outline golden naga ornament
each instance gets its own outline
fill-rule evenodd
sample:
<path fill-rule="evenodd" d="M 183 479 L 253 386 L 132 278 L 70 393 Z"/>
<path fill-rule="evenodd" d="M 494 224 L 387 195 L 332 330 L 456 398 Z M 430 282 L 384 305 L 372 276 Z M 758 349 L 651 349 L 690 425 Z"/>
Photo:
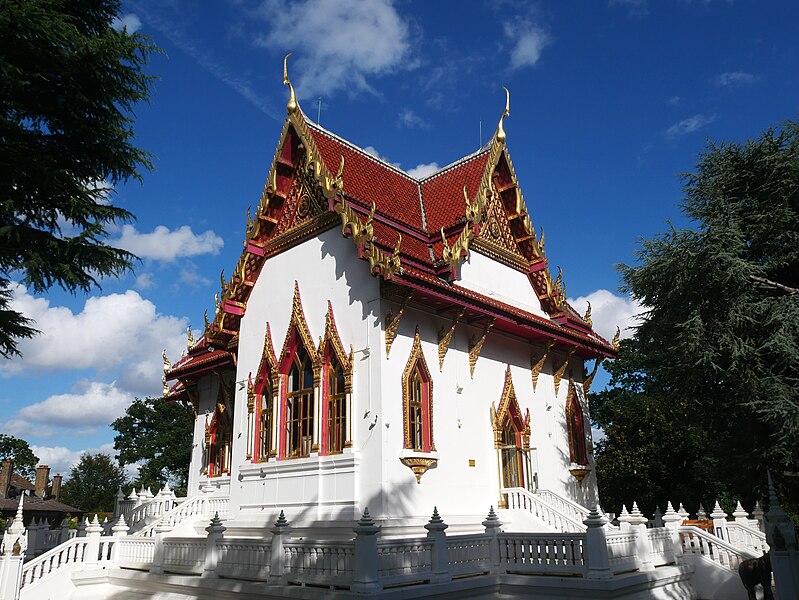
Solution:
<path fill-rule="evenodd" d="M 191 350 L 191 349 L 195 344 L 196 343 L 191 330 L 191 326 L 187 327 L 187 350 Z"/>
<path fill-rule="evenodd" d="M 501 142 L 506 142 L 506 134 L 504 130 L 503 124 L 504 118 L 510 115 L 510 100 L 509 91 L 506 86 L 502 86 L 505 91 L 506 95 L 506 105 L 501 117 L 500 117 L 497 129 L 496 138 Z"/>
<path fill-rule="evenodd" d="M 620 348 L 620 328 L 621 327 L 617 326 L 615 335 L 614 336 L 612 340 L 612 346 L 617 350 L 621 349 Z"/>
<path fill-rule="evenodd" d="M 166 350 L 164 349 L 162 353 L 163 366 L 163 370 L 165 375 L 167 374 L 171 367 L 171 364 L 166 354 Z"/>
<path fill-rule="evenodd" d="M 587 304 L 587 309 L 583 317 L 583 319 L 589 327 L 592 327 L 591 310 L 592 312 L 591 304 L 589 301 Z"/>
<path fill-rule="evenodd" d="M 536 359 L 534 354 L 531 358 L 531 372 L 533 392 L 535 392 L 539 376 L 548 357 L 550 351 L 554 345 L 554 340 L 549 340 L 546 345 L 542 354 Z"/>
<path fill-rule="evenodd" d="M 289 87 L 290 95 L 287 105 L 287 110 L 290 115 L 298 111 L 299 107 L 294 89 L 288 76 L 287 65 L 288 58 L 293 54 L 289 52 L 284 56 L 283 83 Z"/>
<path fill-rule="evenodd" d="M 473 377 L 476 364 L 490 329 L 493 327 L 495 319 L 493 319 L 486 324 L 482 335 L 479 340 L 475 341 L 474 336 L 470 339 L 469 346 L 469 354 L 470 376 Z"/>
<path fill-rule="evenodd" d="M 575 351 L 575 348 L 571 348 L 568 352 L 567 356 L 560 368 L 553 374 L 555 394 L 557 398 L 560 383 L 571 358 Z"/>

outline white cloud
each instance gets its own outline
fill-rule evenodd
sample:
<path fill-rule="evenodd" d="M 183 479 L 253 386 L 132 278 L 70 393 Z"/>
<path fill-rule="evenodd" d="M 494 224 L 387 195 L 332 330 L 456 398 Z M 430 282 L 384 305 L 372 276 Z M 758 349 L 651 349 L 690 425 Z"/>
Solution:
<path fill-rule="evenodd" d="M 210 285 L 212 280 L 199 274 L 199 270 L 195 264 L 189 261 L 181 270 L 179 274 L 178 281 L 178 285 L 187 285 L 198 288 Z"/>
<path fill-rule="evenodd" d="M 142 24 L 140 18 L 134 13 L 130 13 L 120 17 L 113 18 L 112 27 L 118 31 L 126 29 L 129 34 L 133 34 L 139 30 Z"/>
<path fill-rule="evenodd" d="M 189 226 L 184 225 L 173 231 L 162 225 L 157 226 L 151 233 L 144 233 L 138 232 L 133 225 L 123 225 L 119 239 L 109 241 L 111 245 L 130 251 L 141 258 L 166 261 L 171 261 L 179 257 L 186 257 L 204 254 L 218 254 L 224 244 L 223 239 L 213 232 L 209 230 L 196 235 Z"/>
<path fill-rule="evenodd" d="M 636 316 L 645 310 L 638 301 L 630 297 L 618 296 L 605 289 L 599 289 L 587 295 L 568 300 L 570 305 L 581 315 L 585 313 L 588 302 L 591 302 L 593 327 L 596 332 L 607 340 L 611 340 L 615 334 L 617 325 L 620 329 L 622 339 L 632 337 L 634 332 L 632 328 L 638 321 Z"/>
<path fill-rule="evenodd" d="M 145 290 L 150 288 L 154 286 L 155 282 L 153 274 L 149 273 L 142 273 L 136 277 L 134 285 L 137 289 L 141 290 Z"/>
<path fill-rule="evenodd" d="M 78 384 L 76 392 L 53 395 L 41 402 L 26 406 L 19 410 L 17 418 L 51 427 L 82 428 L 90 428 L 109 424 L 117 418 L 125 414 L 125 410 L 134 399 L 133 395 L 117 388 L 116 383 L 107 384 L 95 381 L 91 382 L 83 381 Z"/>
<path fill-rule="evenodd" d="M 398 116 L 398 122 L 401 127 L 427 129 L 431 126 L 423 119 L 413 111 L 409 109 L 403 109 Z"/>
<path fill-rule="evenodd" d="M 552 43 L 552 39 L 549 33 L 542 28 L 527 20 L 517 20 L 506 23 L 504 27 L 505 34 L 513 41 L 514 45 L 511 51 L 511 68 L 514 70 L 525 67 L 532 67 L 536 65 L 544 48 Z"/>
<path fill-rule="evenodd" d="M 31 449 L 40 460 L 40 464 L 45 464 L 49 466 L 51 476 L 58 474 L 63 475 L 66 479 L 69 475 L 72 468 L 79 462 L 82 455 L 102 453 L 107 454 L 113 457 L 115 453 L 112 442 L 96 447 L 79 450 L 71 450 L 63 446 L 46 446 L 32 445 Z M 136 473 L 139 468 L 134 466 Z M 127 471 L 130 466 L 126 466 Z"/>
<path fill-rule="evenodd" d="M 392 162 L 388 157 L 382 156 L 379 152 L 375 147 L 370 145 L 362 148 L 366 153 L 394 166 L 401 169 L 400 163 L 396 162 Z"/>
<path fill-rule="evenodd" d="M 417 179 L 422 179 L 427 176 L 439 170 L 439 165 L 435 161 L 430 163 L 423 163 L 418 165 L 407 171 L 408 175 Z"/>
<path fill-rule="evenodd" d="M 722 87 L 734 87 L 740 85 L 755 83 L 758 79 L 755 75 L 744 72 L 737 71 L 735 72 L 729 72 L 721 73 L 712 80 L 715 85 Z"/>
<path fill-rule="evenodd" d="M 11 285 L 14 296 L 10 307 L 33 319 L 41 334 L 33 338 L 20 341 L 19 348 L 24 357 L 0 362 L 0 375 L 7 377 L 25 372 L 48 373 L 71 370 L 94 369 L 117 380 L 116 387 L 134 394 L 157 394 L 161 388 L 162 363 L 161 352 L 165 347 L 169 356 L 175 359 L 185 347 L 186 319 L 157 313 L 155 305 L 132 290 L 123 293 L 88 298 L 81 311 L 76 314 L 64 306 L 51 306 L 47 299 L 32 297 L 23 285 Z"/>
<path fill-rule="evenodd" d="M 666 130 L 665 135 L 667 138 L 672 139 L 683 136 L 698 130 L 715 121 L 715 116 L 707 116 L 702 114 L 698 114 L 682 120 L 672 125 Z"/>
<path fill-rule="evenodd" d="M 256 43 L 282 51 L 288 48 L 294 49 L 296 62 L 294 82 L 298 94 L 307 97 L 343 90 L 354 92 L 366 90 L 371 91 L 367 78 L 408 68 L 411 45 L 408 25 L 398 13 L 392 0 L 372 0 L 365 2 L 358 0 L 310 0 L 291 2 L 284 0 L 264 0 L 258 14 L 269 24 L 270 30 L 256 39 Z"/>

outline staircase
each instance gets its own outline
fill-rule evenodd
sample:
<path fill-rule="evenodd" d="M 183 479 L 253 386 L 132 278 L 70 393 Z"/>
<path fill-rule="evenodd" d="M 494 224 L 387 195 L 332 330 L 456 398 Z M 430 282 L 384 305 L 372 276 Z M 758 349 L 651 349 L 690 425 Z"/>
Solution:
<path fill-rule="evenodd" d="M 523 488 L 503 488 L 502 493 L 507 500 L 509 510 L 520 510 L 529 514 L 538 522 L 542 524 L 551 531 L 560 533 L 585 531 L 586 528 L 582 521 L 588 516 L 589 510 L 579 504 L 548 490 L 540 490 L 533 492 Z"/>

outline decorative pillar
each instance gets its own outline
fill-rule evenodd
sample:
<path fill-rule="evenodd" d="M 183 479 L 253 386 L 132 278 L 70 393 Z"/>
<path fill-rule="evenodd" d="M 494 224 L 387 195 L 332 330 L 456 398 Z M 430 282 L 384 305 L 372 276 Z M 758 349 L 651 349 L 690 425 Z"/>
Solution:
<path fill-rule="evenodd" d="M 676 513 L 680 514 L 683 518 L 684 520 L 690 518 L 690 516 L 689 512 L 685 508 L 682 503 L 680 503 Z"/>
<path fill-rule="evenodd" d="M 664 525 L 670 532 L 673 547 L 675 562 L 683 555 L 683 549 L 681 535 L 678 528 L 682 525 L 683 519 L 674 509 L 670 501 L 668 502 L 666 511 L 662 518 Z"/>
<path fill-rule="evenodd" d="M 757 500 L 752 513 L 753 517 L 757 523 L 757 527 L 761 532 L 765 532 L 765 524 L 764 511 Z"/>
<path fill-rule="evenodd" d="M 635 501 L 629 517 L 629 522 L 636 534 L 636 561 L 638 566 L 638 570 L 642 572 L 654 570 L 654 565 L 652 557 L 652 549 L 646 525 L 649 520 L 641 513 Z"/>
<path fill-rule="evenodd" d="M 445 530 L 449 527 L 441 518 L 435 506 L 431 519 L 424 527 L 428 531 L 427 538 L 433 541 L 432 556 L 432 565 L 433 577 L 431 582 L 436 583 L 451 581 L 452 578 L 449 572 L 449 555 Z"/>
<path fill-rule="evenodd" d="M 204 566 L 203 577 L 210 578 L 218 578 L 217 567 L 219 555 L 217 544 L 218 541 L 223 539 L 225 528 L 222 524 L 217 511 L 211 520 L 209 526 L 204 529 L 208 534 L 206 540 L 205 564 Z"/>
<path fill-rule="evenodd" d="M 156 524 L 155 528 L 153 560 L 150 572 L 156 574 L 163 574 L 164 552 L 163 537 L 169 530 L 169 525 L 161 521 Z"/>
<path fill-rule="evenodd" d="M 713 533 L 720 538 L 726 540 L 728 539 L 726 531 L 726 514 L 722 509 L 718 501 L 716 501 L 713 511 L 710 515 L 713 521 Z"/>
<path fill-rule="evenodd" d="M 120 540 L 128 535 L 129 528 L 125 522 L 124 515 L 120 514 L 116 523 L 111 529 L 113 537 L 116 539 L 112 549 L 111 558 L 111 562 L 114 564 L 118 564 L 118 560 L 120 549 Z"/>
<path fill-rule="evenodd" d="M 742 506 L 741 502 L 738 501 L 735 509 L 732 515 L 735 519 L 735 523 L 738 523 L 748 527 L 750 525 L 749 520 L 749 516 L 746 510 Z"/>
<path fill-rule="evenodd" d="M 65 516 L 60 525 L 59 543 L 63 543 L 70 539 L 70 534 L 69 521 Z"/>
<path fill-rule="evenodd" d="M 664 527 L 663 514 L 657 505 L 653 517 L 653 527 L 660 528 Z"/>
<path fill-rule="evenodd" d="M 99 559 L 100 545 L 100 537 L 103 530 L 98 518 L 98 514 L 95 514 L 94 518 L 86 528 L 87 543 L 84 556 L 84 564 L 89 565 L 96 565 Z"/>
<path fill-rule="evenodd" d="M 495 573 L 499 571 L 500 565 L 500 554 L 499 541 L 498 537 L 500 532 L 500 528 L 502 524 L 494 510 L 492 505 L 486 519 L 482 523 L 485 529 L 485 533 L 489 538 L 489 552 L 491 569 Z"/>
<path fill-rule="evenodd" d="M 382 590 L 382 585 L 378 579 L 378 565 L 377 538 L 380 528 L 371 517 L 367 507 L 358 523 L 353 529 L 356 535 L 355 541 L 354 574 L 351 590 L 356 593 L 367 594 Z"/>
<path fill-rule="evenodd" d="M 287 540 L 291 530 L 291 526 L 285 517 L 283 510 L 281 510 L 279 516 L 271 530 L 272 535 L 270 572 L 268 582 L 271 585 L 281 585 L 285 584 L 285 555 L 284 544 Z"/>
<path fill-rule="evenodd" d="M 83 521 L 79 521 L 76 531 L 76 537 L 86 537 L 86 529 L 89 525 L 88 516 Z"/>
<path fill-rule="evenodd" d="M 617 519 L 619 523 L 620 530 L 625 531 L 629 531 L 631 528 L 631 522 L 630 520 L 631 516 L 626 507 L 623 503 L 622 510 Z"/>
<path fill-rule="evenodd" d="M 117 520 L 122 513 L 123 509 L 123 504 L 125 497 L 124 493 L 120 486 L 115 496 L 114 511 L 114 518 Z"/>
<path fill-rule="evenodd" d="M 22 579 L 22 570 L 27 544 L 27 534 L 23 522 L 23 509 L 24 491 L 20 496 L 16 515 L 9 529 L 3 534 L 0 561 L 0 598 L 4 600 L 18 600 L 19 592 Z M 9 462 L 4 465 L 9 470 Z"/>
<path fill-rule="evenodd" d="M 583 522 L 586 526 L 585 559 L 585 579 L 594 579 L 605 580 L 610 579 L 614 576 L 609 562 L 606 533 L 607 518 L 599 512 L 598 506 L 593 506 L 587 517 Z"/>
<path fill-rule="evenodd" d="M 696 515 L 698 520 L 707 520 L 708 516 L 706 511 L 700 501 L 700 503 Z"/>

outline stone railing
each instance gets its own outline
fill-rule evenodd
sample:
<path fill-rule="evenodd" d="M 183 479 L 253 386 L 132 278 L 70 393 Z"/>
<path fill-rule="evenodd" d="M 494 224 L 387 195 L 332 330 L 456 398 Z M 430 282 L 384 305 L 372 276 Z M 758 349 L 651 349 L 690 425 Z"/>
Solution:
<path fill-rule="evenodd" d="M 117 561 L 118 566 L 122 568 L 133 569 L 148 570 L 153 563 L 155 544 L 155 539 L 148 537 L 127 536 L 118 540 Z"/>
<path fill-rule="evenodd" d="M 504 571 L 510 573 L 583 575 L 586 563 L 584 553 L 586 534 L 582 533 L 565 534 L 499 534 L 499 554 L 500 564 Z"/>
<path fill-rule="evenodd" d="M 342 542 L 328 541 L 292 540 L 284 544 L 284 573 L 287 583 L 338 585 L 345 585 L 352 580 L 354 565 L 354 541 Z"/>
<path fill-rule="evenodd" d="M 46 576 L 65 565 L 84 562 L 84 555 L 88 539 L 83 537 L 81 538 L 73 538 L 67 542 L 61 544 L 57 547 L 24 564 L 22 574 L 20 588 L 24 588 L 37 582 Z"/>
<path fill-rule="evenodd" d="M 718 537 L 694 526 L 680 526 L 678 530 L 680 537 L 682 552 L 684 556 L 695 555 L 702 555 L 736 573 L 741 562 L 747 559 L 756 558 L 760 555 L 745 549 L 738 548 Z"/>
<path fill-rule="evenodd" d="M 229 501 L 228 497 L 211 497 L 200 495 L 192 497 L 178 505 L 168 512 L 163 514 L 155 521 L 138 531 L 133 535 L 150 537 L 154 536 L 157 529 L 170 531 L 183 522 L 190 518 L 198 516 L 210 516 L 217 513 L 221 517 L 227 516 Z"/>
<path fill-rule="evenodd" d="M 638 532 L 631 530 L 625 531 L 612 531 L 607 534 L 607 543 L 609 564 L 614 574 L 618 574 L 635 570 L 638 568 L 637 552 L 636 546 L 637 542 Z"/>
<path fill-rule="evenodd" d="M 270 572 L 271 554 L 271 540 L 235 539 L 223 539 L 216 544 L 219 554 L 217 570 L 220 577 L 253 581 L 267 581 Z"/>
<path fill-rule="evenodd" d="M 451 575 L 467 575 L 485 573 L 489 572 L 491 567 L 491 540 L 484 534 L 473 534 L 475 535 L 447 536 L 448 562 Z"/>
<path fill-rule="evenodd" d="M 539 489 L 531 493 L 540 498 L 561 513 L 566 515 L 582 525 L 582 521 L 587 517 L 590 511 L 580 504 L 562 496 L 552 491 L 545 489 Z"/>
<path fill-rule="evenodd" d="M 533 493 L 523 488 L 503 488 L 502 493 L 507 499 L 508 509 L 521 509 L 529 512 L 536 518 L 555 531 L 560 532 L 577 532 L 586 530 L 581 518 L 577 519 L 572 516 L 575 512 L 572 507 L 565 507 L 568 514 L 549 504 L 545 497 L 537 493 Z"/>
<path fill-rule="evenodd" d="M 426 538 L 417 538 L 413 539 L 391 540 L 382 540 L 377 543 L 378 565 L 378 579 L 385 585 L 391 585 L 400 583 L 421 582 L 419 583 L 430 581 L 432 577 L 432 561 L 433 541 Z"/>
<path fill-rule="evenodd" d="M 751 550 L 759 555 L 763 554 L 769 550 L 769 546 L 766 540 L 766 534 L 758 530 L 738 522 L 729 522 L 725 524 L 726 536 L 727 541 L 734 546 Z"/>

